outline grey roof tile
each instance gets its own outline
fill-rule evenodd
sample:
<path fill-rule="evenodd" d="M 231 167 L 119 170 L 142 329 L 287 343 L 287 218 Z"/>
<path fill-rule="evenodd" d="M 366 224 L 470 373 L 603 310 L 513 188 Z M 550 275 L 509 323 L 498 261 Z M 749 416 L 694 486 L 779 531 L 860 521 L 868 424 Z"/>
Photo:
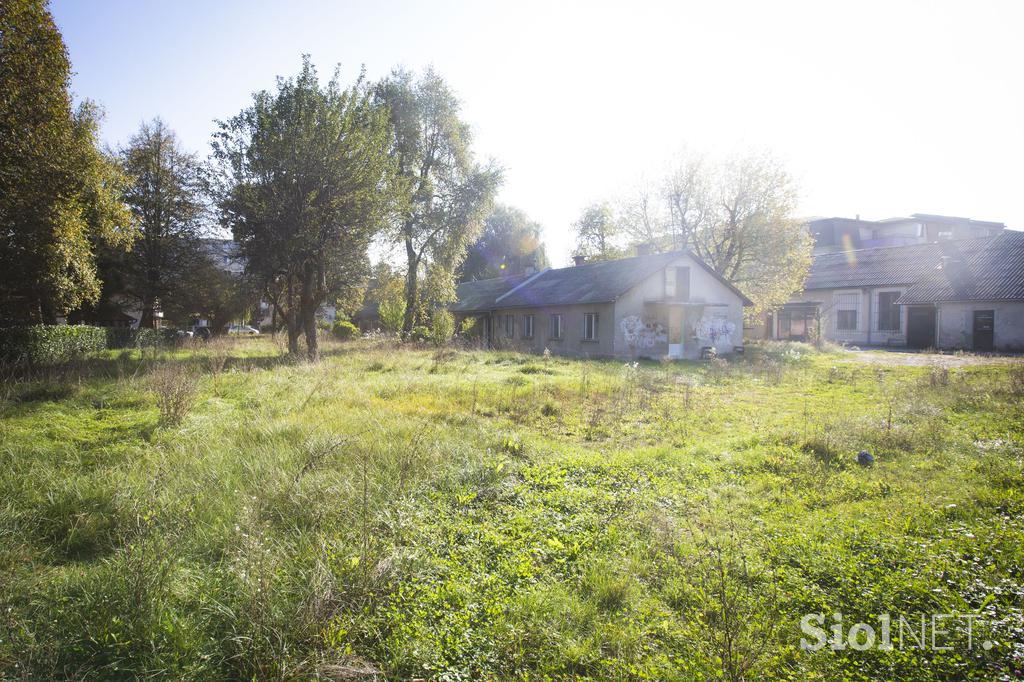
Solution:
<path fill-rule="evenodd" d="M 516 275 L 512 276 L 464 282 L 458 285 L 456 291 L 457 301 L 448 307 L 453 312 L 487 312 L 494 308 L 496 299 L 527 279 L 529 275 Z"/>
<path fill-rule="evenodd" d="M 1024 232 L 1006 230 L 994 238 L 984 239 L 975 239 L 943 244 L 944 249 L 928 271 L 900 298 L 899 303 L 932 303 L 954 301 L 1003 300 L 1024 300 Z"/>
<path fill-rule="evenodd" d="M 805 286 L 805 290 L 828 289 L 852 287 L 910 285 L 922 277 L 938 263 L 942 245 L 933 243 L 916 245 L 881 247 L 815 255 Z"/>
<path fill-rule="evenodd" d="M 530 276 L 477 281 L 460 284 L 457 291 L 458 302 L 450 308 L 455 312 L 473 312 L 504 308 L 606 303 L 612 302 L 651 275 L 689 252 L 677 251 L 605 261 L 599 261 L 571 267 L 545 270 Z M 698 266 L 702 267 L 737 294 L 747 306 L 750 300 L 697 257 L 689 254 Z"/>

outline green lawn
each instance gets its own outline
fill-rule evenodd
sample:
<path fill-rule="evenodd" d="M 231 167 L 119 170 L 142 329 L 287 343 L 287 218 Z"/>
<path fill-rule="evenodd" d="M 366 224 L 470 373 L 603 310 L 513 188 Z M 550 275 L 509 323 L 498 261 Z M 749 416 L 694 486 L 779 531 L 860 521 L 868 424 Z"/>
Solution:
<path fill-rule="evenodd" d="M 2 386 L 0 404 L 0 678 L 385 679 L 988 679 L 1019 676 L 1024 658 L 1024 371 L 1008 363 L 957 368 L 880 366 L 799 346 L 755 348 L 742 360 L 697 365 L 582 361 L 486 352 L 437 353 L 366 342 L 332 346 L 320 364 L 290 363 L 264 339 L 167 354 L 121 352 Z M 974 614 L 971 650 L 961 630 L 939 638 L 943 651 L 915 647 L 805 651 L 800 648 L 802 615 L 839 612 L 847 629 L 859 620 L 877 626 L 881 613 L 916 624 L 935 613 Z M 161 418 L 157 397 L 197 381 L 194 406 Z M 856 465 L 861 448 L 876 456 L 874 468 Z"/>

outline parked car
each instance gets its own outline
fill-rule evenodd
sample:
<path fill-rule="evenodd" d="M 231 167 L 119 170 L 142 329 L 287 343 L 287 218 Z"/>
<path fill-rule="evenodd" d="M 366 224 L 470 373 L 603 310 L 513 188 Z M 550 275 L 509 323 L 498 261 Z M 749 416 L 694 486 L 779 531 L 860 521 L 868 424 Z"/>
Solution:
<path fill-rule="evenodd" d="M 207 326 L 196 325 L 191 328 L 193 335 L 193 337 L 205 341 L 211 339 L 213 335 L 213 330 Z"/>
<path fill-rule="evenodd" d="M 229 326 L 227 330 L 229 335 L 255 336 L 260 334 L 259 330 L 251 326 L 234 324 Z"/>

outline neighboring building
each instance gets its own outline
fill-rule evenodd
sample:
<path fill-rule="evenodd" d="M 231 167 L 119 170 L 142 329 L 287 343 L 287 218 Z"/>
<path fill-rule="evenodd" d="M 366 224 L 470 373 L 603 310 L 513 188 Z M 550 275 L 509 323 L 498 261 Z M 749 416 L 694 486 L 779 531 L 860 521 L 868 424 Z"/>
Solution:
<path fill-rule="evenodd" d="M 458 285 L 458 301 L 450 307 L 458 319 L 478 318 L 487 346 L 540 353 L 547 349 L 554 354 L 599 357 L 699 358 L 706 349 L 714 348 L 719 354 L 729 354 L 742 344 L 743 307 L 751 301 L 697 257 L 686 251 L 590 263 L 504 278 L 468 282 Z"/>
<path fill-rule="evenodd" d="M 383 326 L 379 313 L 379 303 L 368 301 L 352 316 L 352 321 L 357 327 L 361 333 L 373 332 L 381 330 Z"/>
<path fill-rule="evenodd" d="M 1007 231 L 994 239 L 960 243 L 941 256 L 938 265 L 913 285 L 901 297 L 898 303 L 908 310 L 910 329 L 914 328 L 916 319 L 921 318 L 922 332 L 926 335 L 934 330 L 934 345 L 939 348 L 964 348 L 979 351 L 1024 351 L 1024 233 Z"/>
<path fill-rule="evenodd" d="M 904 246 L 954 240 L 995 237 L 1005 229 L 1004 223 L 976 220 L 967 218 L 916 213 L 908 217 L 889 218 L 877 221 L 843 218 L 824 218 L 807 221 L 808 228 L 815 241 L 814 254 L 857 250 L 889 246 Z"/>
<path fill-rule="evenodd" d="M 944 240 L 937 242 L 816 254 L 803 292 L 767 318 L 768 336 L 781 339 L 805 340 L 817 334 L 833 342 L 868 346 L 1015 351 L 1024 349 L 1024 233 L 1000 230 L 995 237 Z"/>

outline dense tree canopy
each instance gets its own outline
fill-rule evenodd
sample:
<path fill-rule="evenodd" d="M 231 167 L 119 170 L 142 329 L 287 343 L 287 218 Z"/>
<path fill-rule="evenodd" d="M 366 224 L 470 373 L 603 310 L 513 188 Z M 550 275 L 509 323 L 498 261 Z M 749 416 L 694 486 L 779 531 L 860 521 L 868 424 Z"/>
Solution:
<path fill-rule="evenodd" d="M 609 203 L 598 203 L 587 207 L 573 226 L 576 236 L 575 255 L 586 257 L 588 261 L 620 258 L 627 254 L 623 244 L 624 232 L 618 217 Z"/>
<path fill-rule="evenodd" d="M 754 313 L 780 305 L 802 287 L 810 262 L 811 240 L 804 226 L 794 218 L 797 196 L 795 183 L 779 160 L 767 153 L 750 153 L 713 163 L 696 154 L 687 154 L 678 158 L 671 171 L 658 186 L 645 185 L 622 206 L 619 221 L 627 239 L 634 244 L 645 243 L 660 251 L 688 248 L 746 293 L 755 302 Z"/>
<path fill-rule="evenodd" d="M 197 273 L 207 256 L 202 251 L 200 236 L 206 214 L 204 173 L 202 165 L 196 156 L 182 150 L 173 132 L 159 118 L 149 123 L 144 123 L 119 155 L 125 170 L 132 179 L 125 195 L 141 231 L 131 251 L 124 256 L 121 264 L 125 287 L 124 293 L 137 301 L 141 311 L 140 327 L 155 327 L 155 311 L 161 302 L 167 303 L 170 294 L 185 287 L 194 286 Z"/>
<path fill-rule="evenodd" d="M 418 79 L 410 72 L 399 70 L 376 86 L 377 102 L 389 111 L 392 135 L 390 149 L 398 165 L 404 197 L 402 210 L 393 225 L 392 238 L 404 249 L 406 261 L 406 306 L 404 328 L 409 331 L 425 313 L 425 301 L 445 302 L 454 296 L 454 275 L 465 257 L 467 249 L 477 238 L 501 180 L 501 173 L 496 167 L 477 164 L 472 157 L 470 128 L 459 117 L 460 103 L 441 78 L 430 69 Z M 422 287 L 420 279 L 424 274 L 427 278 Z"/>
<path fill-rule="evenodd" d="M 95 252 L 99 243 L 125 247 L 131 242 L 134 233 L 130 214 L 120 198 L 127 179 L 115 163 L 97 149 L 96 138 L 101 111 L 87 101 L 74 110 L 69 90 L 70 64 L 64 44 L 45 2 L 34 0 L 1 0 L 0 5 L 0 319 L 51 322 L 82 304 L 97 300 L 100 291 Z"/>
<path fill-rule="evenodd" d="M 276 92 L 257 92 L 252 106 L 220 125 L 213 147 L 220 169 L 220 206 L 223 225 L 231 228 L 247 263 L 247 270 L 289 328 L 289 351 L 297 353 L 300 334 L 304 333 L 309 358 L 317 358 L 316 312 L 321 305 L 364 285 L 369 266 L 367 251 L 372 238 L 381 230 L 392 203 L 390 197 L 394 187 L 394 163 L 389 155 L 387 113 L 376 104 L 362 77 L 350 88 L 340 88 L 337 71 L 326 87 L 320 85 L 315 68 L 306 57 L 297 79 L 279 79 Z"/>
<path fill-rule="evenodd" d="M 460 281 L 468 281 L 521 273 L 530 266 L 538 270 L 548 266 L 547 256 L 541 238 L 542 225 L 530 219 L 522 210 L 499 204 L 493 210 L 486 220 L 480 237 L 469 247 L 466 258 L 461 267 Z"/>

